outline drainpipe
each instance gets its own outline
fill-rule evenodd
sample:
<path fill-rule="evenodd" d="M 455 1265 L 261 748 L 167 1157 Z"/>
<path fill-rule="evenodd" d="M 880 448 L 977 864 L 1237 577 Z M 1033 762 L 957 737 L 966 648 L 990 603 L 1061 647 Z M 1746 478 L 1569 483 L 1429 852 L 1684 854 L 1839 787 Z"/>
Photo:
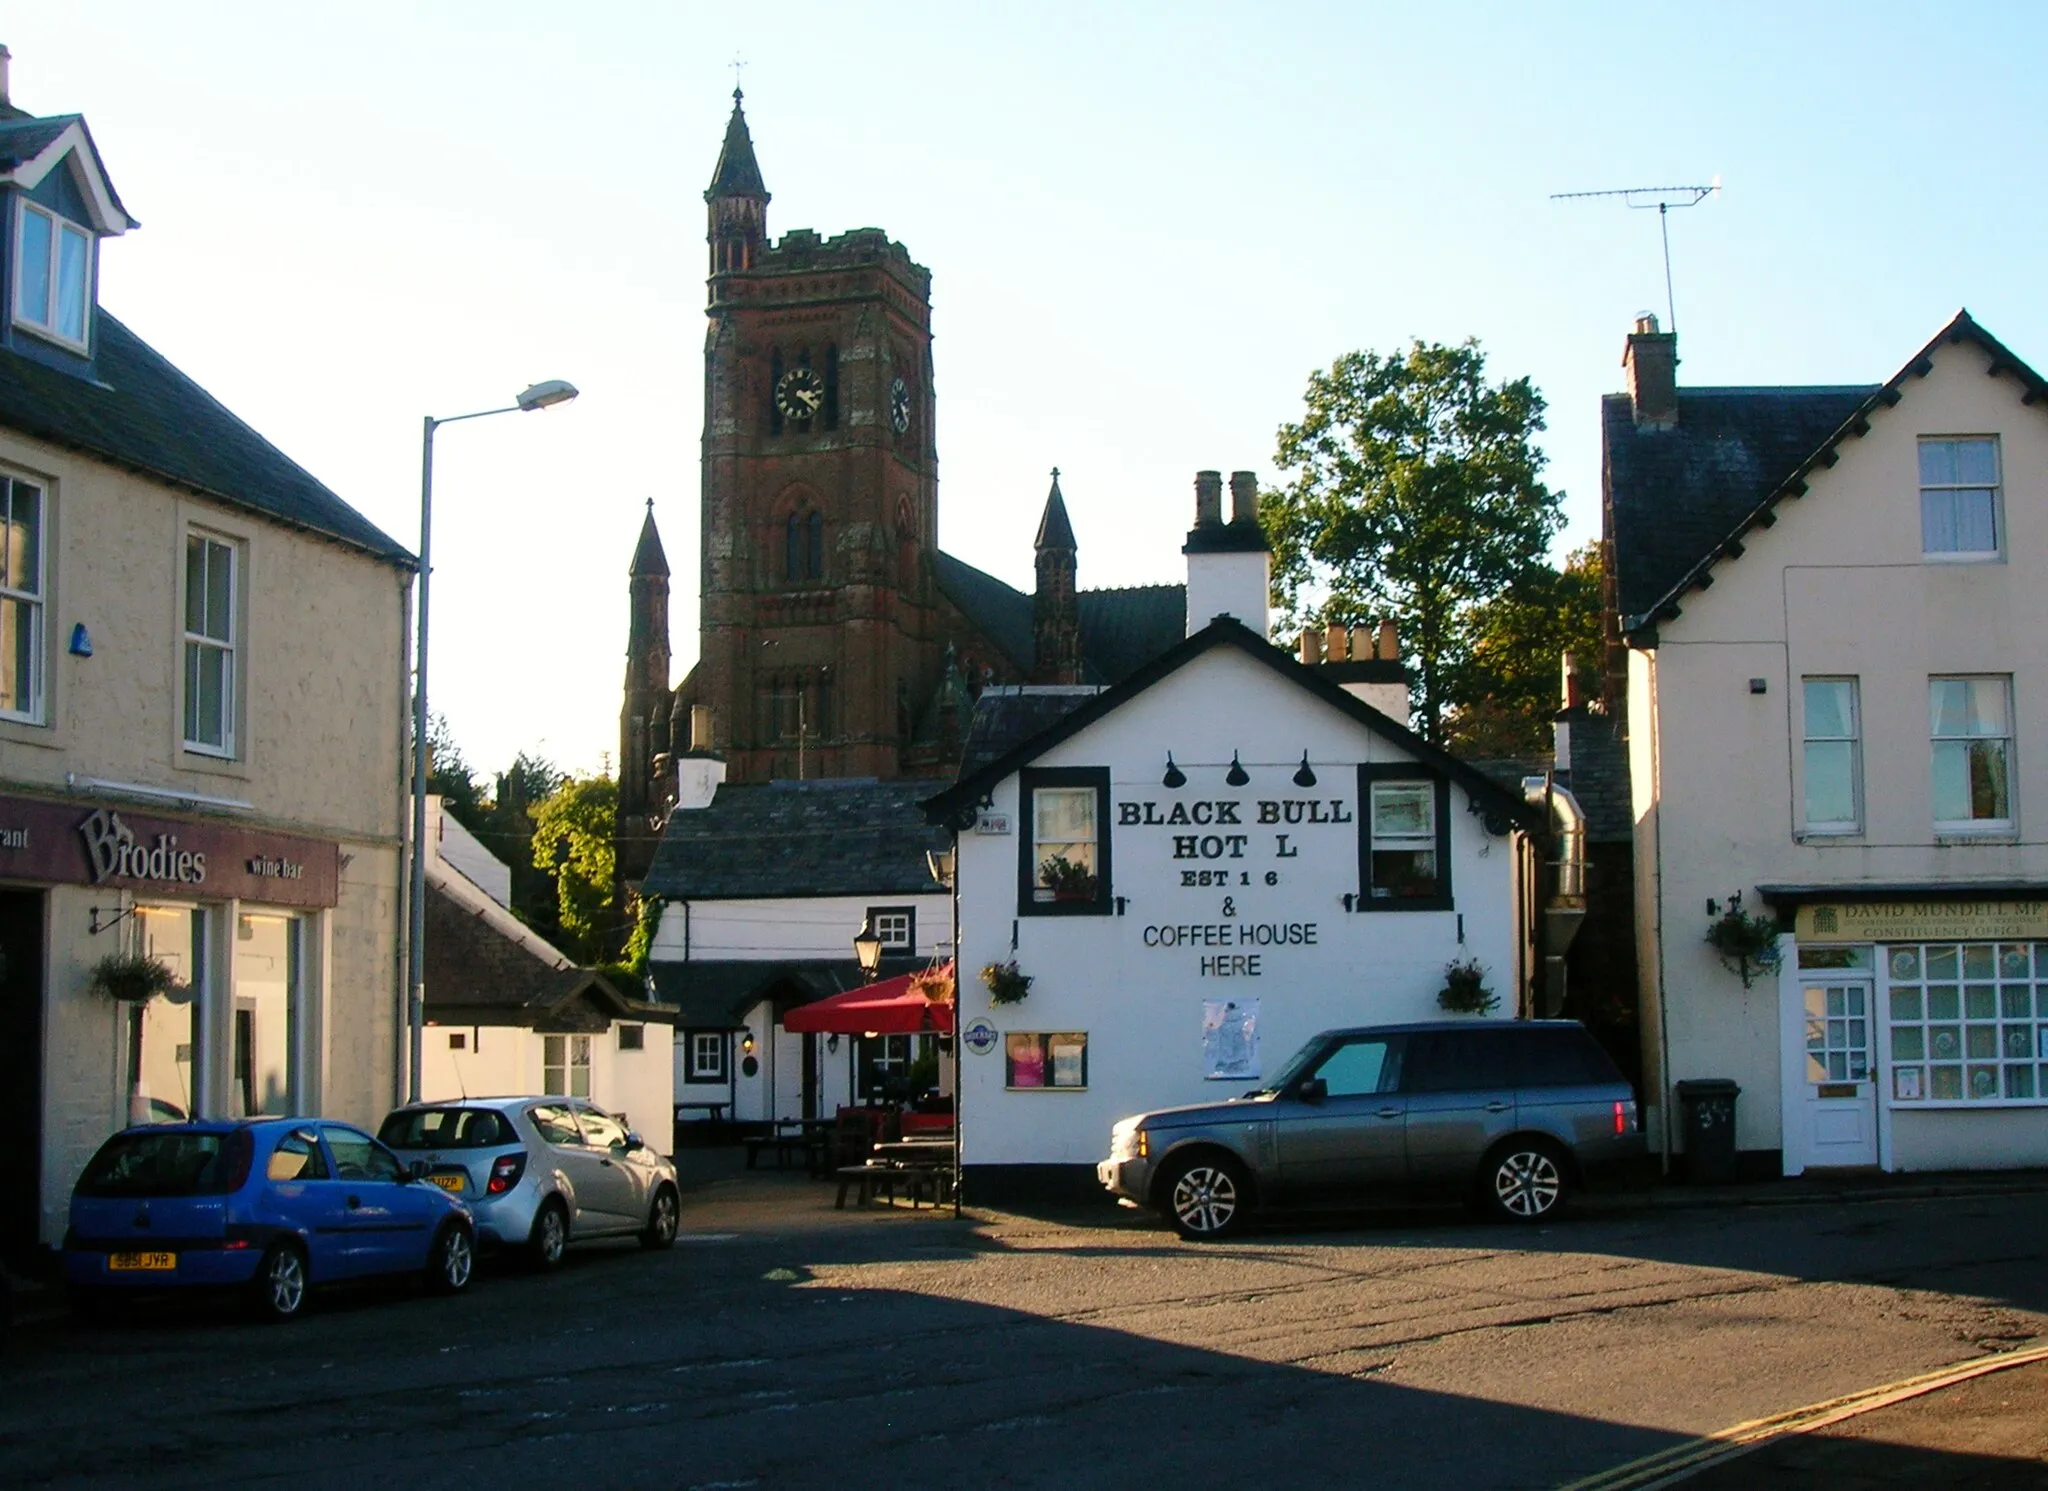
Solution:
<path fill-rule="evenodd" d="M 402 573 L 397 588 L 400 616 L 398 687 L 399 747 L 397 757 L 400 768 L 397 785 L 397 841 L 408 854 L 414 851 L 406 825 L 411 796 L 411 696 L 412 575 Z M 409 1086 L 409 1007 L 406 977 L 410 952 L 409 918 L 402 918 L 394 940 L 393 978 L 395 1022 L 392 1102 L 394 1107 L 405 1103 Z"/>

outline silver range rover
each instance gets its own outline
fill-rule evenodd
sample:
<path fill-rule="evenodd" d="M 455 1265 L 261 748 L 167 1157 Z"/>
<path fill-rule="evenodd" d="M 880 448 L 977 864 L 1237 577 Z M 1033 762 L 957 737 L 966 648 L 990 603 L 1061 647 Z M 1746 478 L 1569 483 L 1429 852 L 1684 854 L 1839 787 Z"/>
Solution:
<path fill-rule="evenodd" d="M 1184 1237 L 1216 1240 L 1238 1231 L 1256 1209 L 1369 1195 L 1467 1194 L 1500 1218 L 1525 1224 L 1549 1219 L 1587 1177 L 1639 1158 L 1645 1149 L 1635 1093 L 1606 1053 L 1576 1021 L 1466 1021 L 1329 1030 L 1312 1038 L 1281 1070 L 1272 1086 L 1223 1102 L 1166 1109 L 1122 1119 L 1112 1130 L 1110 1156 L 1098 1164 L 1098 1178 L 1116 1196 L 1162 1213 Z"/>

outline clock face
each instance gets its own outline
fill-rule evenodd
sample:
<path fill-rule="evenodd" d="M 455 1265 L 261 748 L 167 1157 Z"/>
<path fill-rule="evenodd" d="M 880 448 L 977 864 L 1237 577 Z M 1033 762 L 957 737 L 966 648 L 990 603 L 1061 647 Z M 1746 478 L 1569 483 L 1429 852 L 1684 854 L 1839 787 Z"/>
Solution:
<path fill-rule="evenodd" d="M 785 373 L 776 386 L 774 394 L 777 406 L 785 417 L 797 421 L 809 420 L 817 414 L 823 403 L 823 386 L 817 375 L 807 368 L 798 368 Z"/>
<path fill-rule="evenodd" d="M 910 393 L 905 381 L 899 377 L 892 382 L 890 397 L 890 418 L 892 427 L 896 433 L 901 434 L 907 431 L 910 422 L 911 408 Z"/>

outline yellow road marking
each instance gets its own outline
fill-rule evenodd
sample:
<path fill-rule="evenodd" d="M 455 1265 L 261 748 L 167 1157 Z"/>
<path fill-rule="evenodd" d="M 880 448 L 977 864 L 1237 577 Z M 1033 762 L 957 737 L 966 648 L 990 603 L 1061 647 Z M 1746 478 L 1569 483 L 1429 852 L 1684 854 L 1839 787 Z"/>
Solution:
<path fill-rule="evenodd" d="M 1651 1491 L 1678 1483 L 1716 1463 L 1737 1457 L 1785 1435 L 1808 1432 L 1982 1375 L 2048 1359 L 2048 1345 L 1978 1359 L 1744 1423 L 1666 1449 L 1565 1485 L 1558 1491 Z"/>

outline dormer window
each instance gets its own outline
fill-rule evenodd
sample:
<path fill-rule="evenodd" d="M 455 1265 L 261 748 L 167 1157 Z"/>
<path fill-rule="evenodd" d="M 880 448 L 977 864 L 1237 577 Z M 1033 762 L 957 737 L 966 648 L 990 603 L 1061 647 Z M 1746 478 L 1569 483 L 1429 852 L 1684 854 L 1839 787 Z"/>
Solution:
<path fill-rule="evenodd" d="M 15 322 L 82 351 L 87 347 L 93 237 L 81 227 L 35 204 L 22 202 L 18 217 Z"/>

